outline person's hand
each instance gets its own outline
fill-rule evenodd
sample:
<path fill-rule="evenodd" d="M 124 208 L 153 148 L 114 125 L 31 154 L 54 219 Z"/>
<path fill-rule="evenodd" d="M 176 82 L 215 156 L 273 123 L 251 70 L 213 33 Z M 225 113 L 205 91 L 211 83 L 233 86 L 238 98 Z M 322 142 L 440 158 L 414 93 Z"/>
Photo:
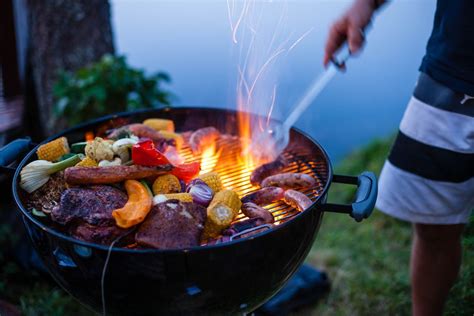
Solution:
<path fill-rule="evenodd" d="M 351 53 L 355 53 L 360 50 L 364 42 L 364 29 L 370 22 L 373 15 L 379 4 L 376 0 L 355 0 L 351 7 L 337 20 L 333 24 L 330 29 L 325 48 L 325 53 L 323 62 L 326 67 L 327 65 L 334 54 L 347 39 Z"/>

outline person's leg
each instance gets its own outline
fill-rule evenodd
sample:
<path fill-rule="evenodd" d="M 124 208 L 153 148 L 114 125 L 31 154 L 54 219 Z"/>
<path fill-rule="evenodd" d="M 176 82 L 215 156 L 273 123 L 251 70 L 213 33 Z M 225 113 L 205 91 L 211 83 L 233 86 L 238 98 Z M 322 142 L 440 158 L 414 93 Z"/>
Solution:
<path fill-rule="evenodd" d="M 450 289 L 456 279 L 460 268 L 462 252 L 461 245 L 461 237 L 464 226 L 463 224 L 451 225 L 437 225 L 415 224 L 414 229 L 413 245 L 410 264 L 411 268 L 412 300 L 412 312 L 413 316 L 431 316 L 442 315 L 443 307 Z"/>

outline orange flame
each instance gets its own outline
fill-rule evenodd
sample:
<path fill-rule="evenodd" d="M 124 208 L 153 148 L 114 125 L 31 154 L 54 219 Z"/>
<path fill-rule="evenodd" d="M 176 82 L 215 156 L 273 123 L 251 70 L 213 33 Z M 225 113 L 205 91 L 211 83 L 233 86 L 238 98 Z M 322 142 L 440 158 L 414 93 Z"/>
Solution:
<path fill-rule="evenodd" d="M 201 169 L 200 174 L 204 174 L 213 171 L 214 167 L 217 165 L 220 155 L 220 151 L 216 152 L 216 147 L 215 143 L 205 149 L 204 150 L 201 155 Z"/>

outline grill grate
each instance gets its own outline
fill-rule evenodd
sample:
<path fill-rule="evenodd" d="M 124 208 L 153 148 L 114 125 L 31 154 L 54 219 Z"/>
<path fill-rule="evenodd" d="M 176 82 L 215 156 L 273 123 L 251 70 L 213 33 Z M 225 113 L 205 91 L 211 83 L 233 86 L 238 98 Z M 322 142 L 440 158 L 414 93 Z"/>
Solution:
<path fill-rule="evenodd" d="M 216 151 L 220 154 L 206 158 L 204 168 L 206 172 L 213 171 L 217 172 L 221 177 L 224 187 L 236 191 L 242 199 L 242 197 L 259 189 L 258 187 L 252 185 L 249 180 L 251 173 L 240 160 L 241 147 L 239 138 L 234 136 L 225 135 L 221 135 L 216 145 Z M 323 179 L 327 179 L 327 168 L 324 162 L 316 160 L 315 156 L 305 156 L 297 154 L 297 149 L 284 151 L 283 155 L 292 163 L 281 172 L 299 172 L 309 174 L 317 180 L 316 186 L 302 191 L 314 202 L 322 192 L 325 184 Z M 298 210 L 281 201 L 265 206 L 275 217 L 275 224 L 279 224 L 289 220 L 298 213 Z M 180 151 L 180 155 L 184 158 L 186 162 L 201 162 L 202 158 L 200 155 L 193 155 L 186 141 L 184 146 Z M 234 222 L 246 219 L 245 215 L 239 213 Z M 215 166 L 211 168 L 206 168 L 209 166 Z"/>

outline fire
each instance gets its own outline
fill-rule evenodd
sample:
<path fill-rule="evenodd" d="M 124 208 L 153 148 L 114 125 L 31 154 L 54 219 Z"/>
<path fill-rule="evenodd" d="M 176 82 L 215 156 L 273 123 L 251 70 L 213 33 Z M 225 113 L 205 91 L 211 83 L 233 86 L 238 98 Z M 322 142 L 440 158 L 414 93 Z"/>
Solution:
<path fill-rule="evenodd" d="M 281 1 L 227 0 L 227 12 L 231 38 L 238 57 L 237 66 L 236 99 L 238 114 L 238 128 L 242 149 L 242 162 L 247 170 L 252 170 L 257 166 L 275 158 L 282 148 L 278 148 L 284 143 L 274 141 L 275 133 L 271 123 L 273 119 L 281 119 L 284 114 L 278 103 L 277 92 L 280 65 L 303 39 L 313 30 L 311 29 L 295 39 L 292 32 L 286 25 L 288 9 L 286 1 Z M 279 11 L 281 14 L 272 14 Z M 258 115 L 253 116 L 250 112 Z"/>
<path fill-rule="evenodd" d="M 205 149 L 204 150 L 201 155 L 201 169 L 200 174 L 204 174 L 213 171 L 219 160 L 220 155 L 220 151 L 216 152 L 216 145 L 215 143 Z"/>
<path fill-rule="evenodd" d="M 84 137 L 86 141 L 93 141 L 94 139 L 94 133 L 91 131 L 89 131 L 85 133 Z"/>

